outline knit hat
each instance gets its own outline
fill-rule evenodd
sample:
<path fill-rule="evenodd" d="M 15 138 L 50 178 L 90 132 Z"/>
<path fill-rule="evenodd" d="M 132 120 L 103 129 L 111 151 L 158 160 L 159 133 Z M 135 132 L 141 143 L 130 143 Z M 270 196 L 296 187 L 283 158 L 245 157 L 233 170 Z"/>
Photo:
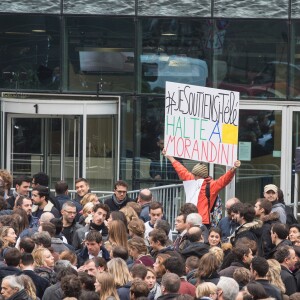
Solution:
<path fill-rule="evenodd" d="M 276 193 L 278 192 L 278 189 L 276 185 L 272 184 L 269 184 L 265 186 L 264 189 L 264 193 L 267 193 L 268 191 L 272 191 Z"/>
<path fill-rule="evenodd" d="M 195 165 L 192 170 L 192 174 L 199 177 L 204 178 L 208 177 L 208 171 L 207 166 L 201 163 L 199 163 Z"/>

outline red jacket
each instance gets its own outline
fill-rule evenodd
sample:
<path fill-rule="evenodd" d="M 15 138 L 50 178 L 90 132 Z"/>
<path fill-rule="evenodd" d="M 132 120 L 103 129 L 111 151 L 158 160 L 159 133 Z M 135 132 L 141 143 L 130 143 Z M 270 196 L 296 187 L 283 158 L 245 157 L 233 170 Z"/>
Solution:
<path fill-rule="evenodd" d="M 197 205 L 198 209 L 198 213 L 202 216 L 202 220 L 203 224 L 209 224 L 209 213 L 214 204 L 215 201 L 221 189 L 225 187 L 230 183 L 234 176 L 236 172 L 229 170 L 217 180 L 214 180 L 210 177 L 205 178 L 200 191 Z M 185 181 L 190 180 L 195 180 L 194 175 L 190 172 L 179 162 L 175 160 L 172 164 L 178 175 L 181 180 Z M 210 207 L 208 210 L 208 200 L 206 196 L 206 184 L 210 181 Z"/>

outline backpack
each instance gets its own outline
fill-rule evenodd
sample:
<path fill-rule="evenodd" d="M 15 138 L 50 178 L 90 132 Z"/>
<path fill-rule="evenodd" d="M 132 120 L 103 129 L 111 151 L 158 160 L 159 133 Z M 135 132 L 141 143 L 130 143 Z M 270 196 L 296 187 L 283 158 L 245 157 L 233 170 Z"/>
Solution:
<path fill-rule="evenodd" d="M 286 219 L 286 223 L 287 225 L 298 224 L 298 222 L 294 215 L 293 210 L 293 208 L 289 206 L 285 205 Z"/>
<path fill-rule="evenodd" d="M 222 200 L 218 194 L 217 197 L 212 208 L 211 209 L 209 215 L 210 221 L 210 225 L 213 227 L 217 227 L 218 224 L 222 218 Z M 210 182 L 206 184 L 206 196 L 208 200 L 208 207 L 210 207 Z"/>

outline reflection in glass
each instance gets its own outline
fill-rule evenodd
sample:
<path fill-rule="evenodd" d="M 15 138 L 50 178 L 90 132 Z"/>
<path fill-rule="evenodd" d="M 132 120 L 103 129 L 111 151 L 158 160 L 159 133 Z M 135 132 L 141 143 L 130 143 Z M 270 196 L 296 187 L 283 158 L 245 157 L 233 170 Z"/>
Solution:
<path fill-rule="evenodd" d="M 142 21 L 142 46 L 139 58 L 141 74 L 140 83 L 141 92 L 148 93 L 164 93 L 166 81 L 186 83 L 201 86 L 206 86 L 210 63 L 210 59 L 209 34 L 210 22 L 194 20 L 160 19 L 155 18 L 151 19 L 146 19 Z"/>
<path fill-rule="evenodd" d="M 237 177 L 236 196 L 246 202 L 250 202 L 263 195 L 262 193 L 264 185 L 272 183 L 280 187 L 281 147 L 281 132 L 282 116 L 280 111 L 270 111 L 240 110 L 239 137 L 239 154 L 238 156 L 242 163 L 241 166 L 237 172 Z"/>
<path fill-rule="evenodd" d="M 214 79 L 213 86 L 223 89 L 232 90 L 240 92 L 241 97 L 266 99 L 267 98 L 285 98 L 287 93 L 288 67 L 287 60 L 288 38 L 288 30 L 286 21 L 274 20 L 237 20 L 223 21 L 216 21 L 214 34 L 216 42 L 219 41 L 214 46 Z"/>
<path fill-rule="evenodd" d="M 1 22 L 0 45 L 1 58 L 0 63 L 0 88 L 11 89 L 16 90 L 20 89 L 41 90 L 58 90 L 60 85 L 60 58 L 59 51 L 60 47 L 59 26 L 59 18 L 50 16 L 16 16 L 13 18 L 9 15 L 1 15 Z"/>
<path fill-rule="evenodd" d="M 118 20 L 92 17 L 69 17 L 66 23 L 66 42 L 68 46 L 68 62 L 65 75 L 68 83 L 66 89 L 74 91 L 99 92 L 120 92 L 133 91 L 134 87 L 134 32 L 133 19 L 123 18 L 118 18 Z"/>

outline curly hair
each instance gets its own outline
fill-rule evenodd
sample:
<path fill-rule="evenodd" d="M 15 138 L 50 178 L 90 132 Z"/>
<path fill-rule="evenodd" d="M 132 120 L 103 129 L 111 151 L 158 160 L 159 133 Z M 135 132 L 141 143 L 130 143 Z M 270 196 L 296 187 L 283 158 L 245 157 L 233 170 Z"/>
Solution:
<path fill-rule="evenodd" d="M 80 279 L 75 275 L 68 275 L 64 277 L 63 277 L 61 281 L 61 288 L 65 297 L 75 297 L 77 300 L 79 296 L 82 288 Z"/>

